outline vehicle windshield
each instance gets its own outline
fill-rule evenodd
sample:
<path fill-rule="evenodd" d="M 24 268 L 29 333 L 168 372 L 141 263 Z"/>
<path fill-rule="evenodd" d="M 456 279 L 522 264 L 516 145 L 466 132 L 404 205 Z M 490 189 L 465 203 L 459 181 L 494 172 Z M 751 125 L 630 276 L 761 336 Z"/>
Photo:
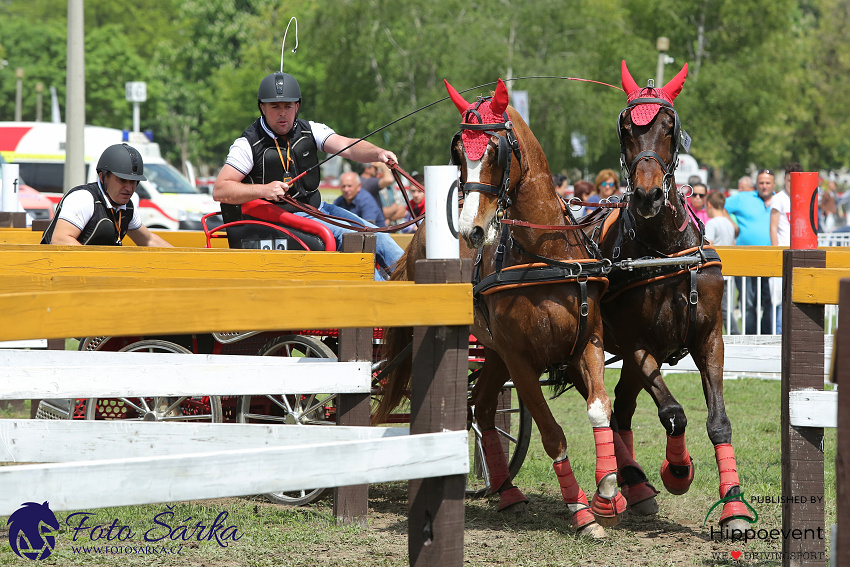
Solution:
<path fill-rule="evenodd" d="M 144 174 L 149 182 L 154 185 L 155 189 L 160 193 L 199 194 L 199 190 L 190 184 L 188 180 L 179 173 L 179 171 L 169 164 L 145 164 L 144 169 Z"/>

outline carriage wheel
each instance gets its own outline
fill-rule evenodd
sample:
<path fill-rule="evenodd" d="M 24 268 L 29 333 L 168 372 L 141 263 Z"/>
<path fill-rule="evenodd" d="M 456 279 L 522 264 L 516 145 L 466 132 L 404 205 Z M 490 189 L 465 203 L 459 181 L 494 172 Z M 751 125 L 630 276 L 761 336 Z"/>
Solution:
<path fill-rule="evenodd" d="M 237 422 L 242 423 L 285 424 L 304 425 L 335 425 L 335 393 L 331 394 L 319 394 L 244 396 L 240 397 L 237 412 Z M 302 335 L 285 335 L 273 339 L 259 350 L 258 355 L 263 356 L 307 357 L 316 358 L 336 358 L 336 354 L 326 345 L 316 338 Z M 266 497 L 273 502 L 293 506 L 301 506 L 309 504 L 322 498 L 329 489 L 324 487 L 304 490 L 267 493 Z"/>
<path fill-rule="evenodd" d="M 85 418 L 90 420 L 117 419 L 132 421 L 164 421 L 223 422 L 223 416 L 220 396 L 204 396 L 192 397 L 184 396 L 179 397 L 111 398 L 88 398 L 85 404 Z M 153 339 L 145 339 L 123 346 L 118 352 L 180 353 L 191 354 L 189 350 L 178 344 L 168 341 Z M 107 344 L 105 340 L 96 344 L 95 348 L 85 348 L 85 350 L 99 350 L 100 345 Z M 88 339 L 81 344 L 81 348 L 89 343 Z"/>
<path fill-rule="evenodd" d="M 520 399 L 514 388 L 505 388 L 500 395 L 496 418 L 496 427 L 508 460 L 508 466 L 511 480 L 518 473 L 526 456 L 530 442 L 532 426 L 532 417 Z M 482 433 L 473 412 L 473 416 L 470 426 L 469 442 L 470 446 L 470 471 L 467 476 L 466 495 L 472 497 L 479 497 L 489 494 L 491 490 L 489 471 L 484 456 L 482 441 Z M 475 382 L 470 382 L 470 389 Z"/>

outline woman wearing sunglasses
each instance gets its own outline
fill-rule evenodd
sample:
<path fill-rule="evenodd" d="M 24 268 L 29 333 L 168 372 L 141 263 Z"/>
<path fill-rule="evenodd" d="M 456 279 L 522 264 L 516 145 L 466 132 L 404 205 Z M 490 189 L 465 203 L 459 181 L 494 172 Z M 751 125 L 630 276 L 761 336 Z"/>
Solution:
<path fill-rule="evenodd" d="M 598 195 L 598 200 L 603 200 L 609 198 L 616 193 L 619 187 L 619 176 L 613 169 L 603 169 L 598 174 L 595 181 L 595 194 Z"/>

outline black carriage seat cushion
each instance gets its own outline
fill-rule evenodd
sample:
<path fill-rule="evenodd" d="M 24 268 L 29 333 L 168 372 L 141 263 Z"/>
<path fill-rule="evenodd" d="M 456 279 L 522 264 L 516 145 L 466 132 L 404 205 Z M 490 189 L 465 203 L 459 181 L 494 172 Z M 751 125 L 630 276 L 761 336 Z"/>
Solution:
<path fill-rule="evenodd" d="M 226 228 L 229 248 L 234 249 L 259 249 L 302 250 L 306 249 L 299 242 L 283 232 L 272 228 L 253 224 L 245 224 Z M 318 236 L 304 232 L 295 228 L 285 226 L 286 229 L 307 244 L 307 249 L 313 251 L 325 251 L 324 242 Z M 243 214 L 239 206 L 222 204 L 221 209 L 224 223 L 236 222 L 243 220 L 262 220 Z"/>

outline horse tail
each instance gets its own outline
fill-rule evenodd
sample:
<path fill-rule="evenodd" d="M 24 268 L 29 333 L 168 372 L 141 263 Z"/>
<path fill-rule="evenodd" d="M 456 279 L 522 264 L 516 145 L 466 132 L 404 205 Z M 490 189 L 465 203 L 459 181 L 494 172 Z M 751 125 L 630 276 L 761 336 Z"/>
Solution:
<path fill-rule="evenodd" d="M 399 361 L 397 366 L 388 372 L 378 385 L 378 401 L 371 419 L 373 425 L 384 423 L 388 420 L 390 413 L 403 402 L 404 398 L 409 395 L 412 367 L 412 356 L 408 353 L 403 355 L 403 359 Z M 385 329 L 384 340 L 381 351 L 382 359 L 386 360 L 391 365 L 412 341 L 413 333 L 413 327 L 395 327 Z"/>
<path fill-rule="evenodd" d="M 563 364 L 555 364 L 547 369 L 548 375 L 548 383 L 552 391 L 552 399 L 559 397 L 561 395 L 574 386 L 574 379 L 570 376 L 568 367 Z"/>
<path fill-rule="evenodd" d="M 412 369 L 412 358 L 409 354 L 399 361 L 394 369 L 390 370 L 377 386 L 379 394 L 378 401 L 371 419 L 373 425 L 386 422 L 391 412 L 400 405 L 409 389 Z M 381 348 L 381 357 L 388 365 L 393 363 L 396 359 L 412 341 L 413 333 L 413 327 L 393 327 L 384 329 L 384 342 Z M 408 276 L 407 264 L 409 247 L 399 259 L 390 277 L 390 281 L 408 281 Z"/>

